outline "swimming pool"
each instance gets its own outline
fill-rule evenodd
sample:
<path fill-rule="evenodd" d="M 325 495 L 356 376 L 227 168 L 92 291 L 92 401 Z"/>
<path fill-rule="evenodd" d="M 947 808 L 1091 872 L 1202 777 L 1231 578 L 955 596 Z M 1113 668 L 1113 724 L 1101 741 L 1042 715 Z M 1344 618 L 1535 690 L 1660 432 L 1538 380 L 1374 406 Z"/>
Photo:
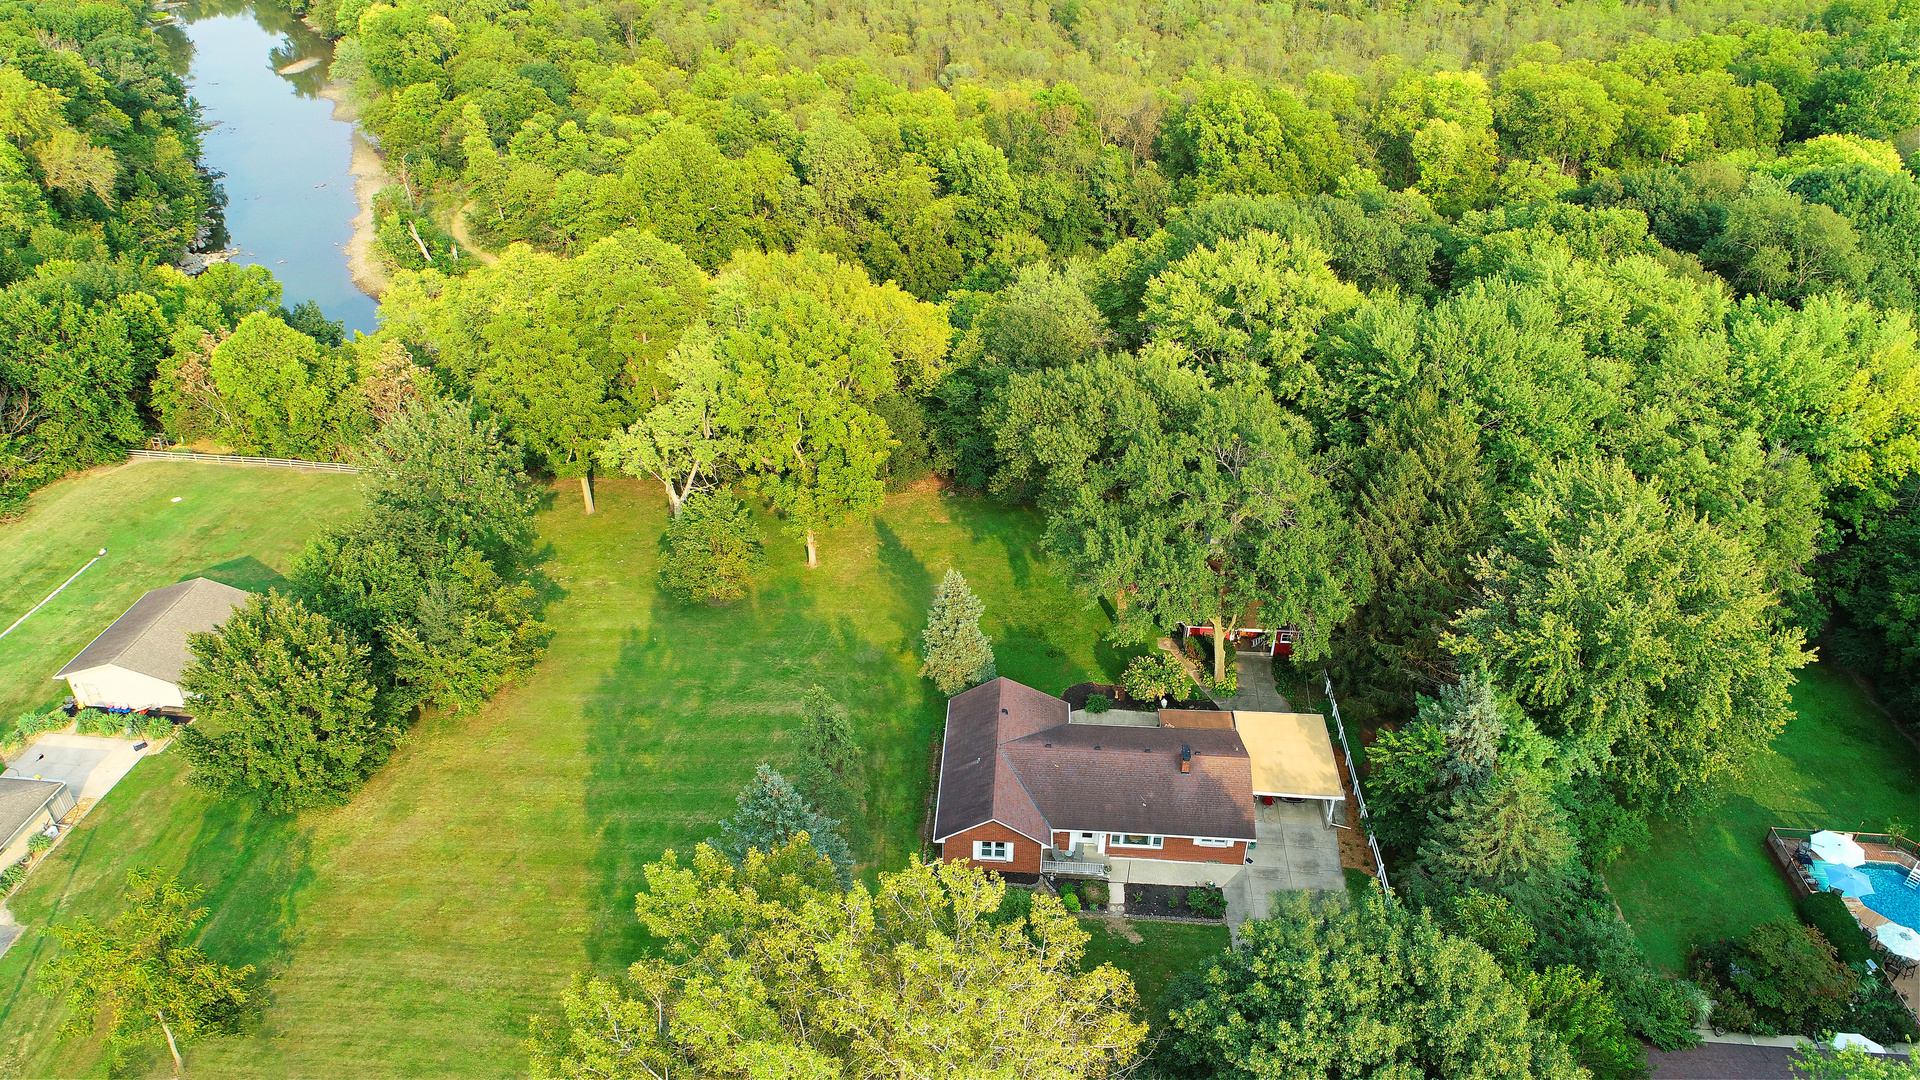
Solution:
<path fill-rule="evenodd" d="M 1920 887 L 1909 888 L 1906 883 L 1908 871 L 1897 864 L 1870 862 L 1857 868 L 1870 879 L 1875 890 L 1872 894 L 1859 898 L 1867 907 L 1896 922 L 1911 928 L 1920 929 Z"/>

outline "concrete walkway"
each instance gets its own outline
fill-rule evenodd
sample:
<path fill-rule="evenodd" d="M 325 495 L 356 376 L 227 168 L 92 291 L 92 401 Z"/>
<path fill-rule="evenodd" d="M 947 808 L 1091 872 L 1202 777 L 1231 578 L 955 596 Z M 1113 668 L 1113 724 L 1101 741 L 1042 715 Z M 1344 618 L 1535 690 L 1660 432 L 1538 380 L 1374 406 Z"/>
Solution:
<path fill-rule="evenodd" d="M 1216 705 L 1223 710 L 1257 712 L 1290 712 L 1294 711 L 1286 699 L 1278 692 L 1273 675 L 1272 658 L 1261 652 L 1240 651 L 1236 653 L 1237 693 L 1229 698 L 1211 695 Z"/>

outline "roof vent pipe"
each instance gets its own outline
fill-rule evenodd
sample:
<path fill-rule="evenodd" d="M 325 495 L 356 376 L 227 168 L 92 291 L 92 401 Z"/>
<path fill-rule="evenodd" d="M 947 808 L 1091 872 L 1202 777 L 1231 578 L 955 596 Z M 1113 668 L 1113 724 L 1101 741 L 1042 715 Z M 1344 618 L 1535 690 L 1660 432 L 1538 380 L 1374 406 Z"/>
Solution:
<path fill-rule="evenodd" d="M 1180 770 L 1181 774 L 1189 774 L 1191 770 L 1192 751 L 1189 745 L 1182 745 L 1181 749 Z"/>

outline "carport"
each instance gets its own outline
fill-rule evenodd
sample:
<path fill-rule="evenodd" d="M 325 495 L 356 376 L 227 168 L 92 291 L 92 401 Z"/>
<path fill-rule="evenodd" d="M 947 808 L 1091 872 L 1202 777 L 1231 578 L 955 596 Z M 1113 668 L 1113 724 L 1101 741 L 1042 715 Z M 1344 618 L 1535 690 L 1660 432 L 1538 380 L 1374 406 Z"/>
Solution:
<path fill-rule="evenodd" d="M 1234 711 L 1234 723 L 1251 760 L 1253 794 L 1259 799 L 1311 800 L 1321 803 L 1325 822 L 1332 825 L 1335 805 L 1346 799 L 1323 715 L 1318 714 Z"/>

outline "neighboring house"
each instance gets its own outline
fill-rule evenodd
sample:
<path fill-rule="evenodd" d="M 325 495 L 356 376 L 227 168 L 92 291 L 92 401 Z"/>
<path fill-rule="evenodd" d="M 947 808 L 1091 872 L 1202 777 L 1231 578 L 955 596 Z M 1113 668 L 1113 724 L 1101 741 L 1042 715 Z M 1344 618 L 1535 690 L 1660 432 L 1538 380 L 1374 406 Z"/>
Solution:
<path fill-rule="evenodd" d="M 0 835 L 6 838 L 0 845 L 0 867 L 10 866 L 26 856 L 31 837 L 58 821 L 76 804 L 74 796 L 62 781 L 0 776 Z"/>
<path fill-rule="evenodd" d="M 178 683 L 189 659 L 187 640 L 191 633 L 213 630 L 249 598 L 245 591 L 203 578 L 196 578 L 147 593 L 54 676 L 68 681 L 77 704 L 83 707 L 141 710 L 182 708 L 186 702 Z"/>
<path fill-rule="evenodd" d="M 1098 861 L 1116 858 L 1244 864 L 1256 839 L 1256 812 L 1262 798 L 1312 799 L 1331 804 L 1345 798 L 1323 720 L 1312 714 L 1161 711 L 1157 726 L 1108 723 L 1084 713 L 1071 717 L 1067 702 L 1002 677 L 957 695 L 949 701 L 933 836 L 946 860 L 964 860 L 1022 877 L 1041 873 L 1047 862 Z"/>

